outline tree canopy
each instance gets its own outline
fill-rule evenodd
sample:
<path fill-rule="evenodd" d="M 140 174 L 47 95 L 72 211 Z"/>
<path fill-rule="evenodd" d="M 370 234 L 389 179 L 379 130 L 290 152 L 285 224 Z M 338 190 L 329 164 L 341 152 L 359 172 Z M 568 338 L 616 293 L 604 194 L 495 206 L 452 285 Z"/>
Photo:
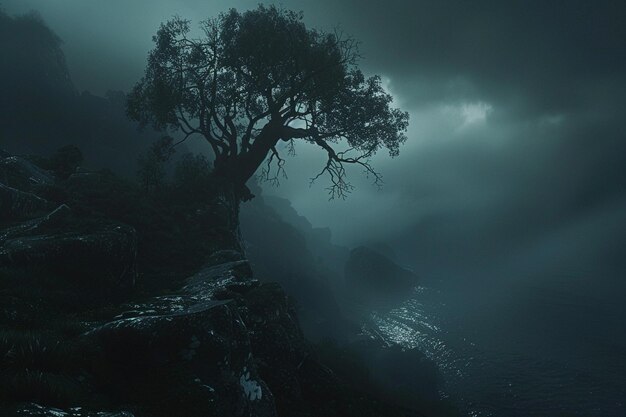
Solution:
<path fill-rule="evenodd" d="M 356 40 L 337 32 L 329 33 L 307 28 L 299 13 L 261 5 L 256 9 L 241 13 L 234 9 L 201 23 L 201 37 L 193 37 L 189 20 L 175 18 L 162 25 L 153 39 L 156 47 L 150 52 L 144 77 L 136 85 L 128 98 L 128 114 L 143 125 L 151 124 L 158 128 L 182 131 L 182 141 L 194 135 L 202 136 L 210 146 L 214 155 L 214 171 L 244 191 L 246 182 L 262 166 L 261 174 L 266 180 L 277 181 L 284 172 L 284 160 L 277 145 L 284 140 L 288 152 L 293 152 L 296 141 L 306 141 L 320 147 L 327 156 L 326 163 L 312 180 L 325 175 L 329 176 L 331 197 L 344 197 L 352 188 L 345 178 L 347 164 L 359 165 L 379 183 L 381 177 L 370 165 L 370 159 L 380 148 L 386 148 L 391 156 L 398 155 L 400 146 L 406 139 L 405 133 L 408 126 L 408 113 L 392 107 L 392 96 L 384 90 L 379 76 L 365 77 L 358 67 L 359 54 Z"/>

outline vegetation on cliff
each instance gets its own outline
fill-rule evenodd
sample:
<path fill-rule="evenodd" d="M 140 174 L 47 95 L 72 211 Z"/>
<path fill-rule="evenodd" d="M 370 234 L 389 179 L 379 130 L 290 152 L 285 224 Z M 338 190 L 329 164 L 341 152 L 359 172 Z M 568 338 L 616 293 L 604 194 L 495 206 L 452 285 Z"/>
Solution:
<path fill-rule="evenodd" d="M 180 150 L 170 162 L 172 138 L 150 131 L 140 134 L 123 113 L 126 96 L 115 92 L 104 98 L 75 92 L 56 36 L 37 16 L 11 17 L 0 14 L 0 45 L 9 58 L 0 62 L 0 82 L 4 93 L 0 101 L 0 143 L 9 150 L 0 152 L 0 414 L 10 416 L 211 416 L 394 416 L 447 415 L 447 406 L 436 400 L 399 403 L 375 376 L 367 361 L 385 351 L 378 343 L 347 344 L 338 339 L 358 332 L 358 323 L 346 321 L 329 333 L 327 324 L 343 320 L 329 280 L 342 262 L 344 250 L 332 246 L 325 231 L 304 231 L 288 224 L 295 216 L 270 207 L 260 198 L 247 209 L 248 237 L 240 235 L 238 212 L 224 198 L 223 178 L 212 174 L 209 158 Z M 367 157 L 384 145 L 392 151 L 402 141 L 403 115 L 392 110 L 376 79 L 367 81 L 354 72 L 342 72 L 337 79 L 347 98 L 362 95 L 367 105 L 380 105 L 392 113 L 376 129 L 389 122 L 388 142 L 351 139 Z M 290 249 L 281 271 L 277 260 L 264 251 L 264 229 L 251 227 L 271 224 L 279 245 Z M 292 14 L 260 8 L 256 13 L 271 15 L 336 52 L 340 43 L 325 44 L 314 32 L 305 31 Z M 329 174 L 351 161 L 329 151 Z M 323 97 L 306 110 L 321 118 Z M 426 372 L 421 382 L 436 388 L 436 378 Z M 138 183 L 130 180 L 136 172 L 135 160 L 142 154 Z M 421 363 L 423 357 L 411 351 L 403 360 Z M 229 14 L 229 19 L 249 19 L 251 15 Z M 335 139 L 307 136 L 308 140 L 328 140 L 326 146 Z M 254 278 L 246 249 L 258 274 Z M 316 135 L 330 124 L 320 123 Z M 110 165 L 111 169 L 91 169 Z"/>

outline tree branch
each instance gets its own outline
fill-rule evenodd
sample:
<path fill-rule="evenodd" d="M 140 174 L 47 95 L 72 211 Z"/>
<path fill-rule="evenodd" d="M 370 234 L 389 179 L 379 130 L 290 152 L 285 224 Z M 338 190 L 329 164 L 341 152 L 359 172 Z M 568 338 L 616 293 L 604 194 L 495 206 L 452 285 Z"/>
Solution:
<path fill-rule="evenodd" d="M 284 179 L 288 178 L 284 169 L 285 160 L 280 156 L 276 148 L 277 147 L 272 147 L 270 156 L 267 160 L 266 166 L 262 168 L 260 176 L 261 180 L 268 182 L 273 186 L 278 186 L 280 183 L 280 176 Z M 272 176 L 272 164 L 275 159 L 276 161 L 276 169 L 274 174 Z"/>
<path fill-rule="evenodd" d="M 331 186 L 327 188 L 330 200 L 337 198 L 345 199 L 350 192 L 354 189 L 353 185 L 346 181 L 346 171 L 344 163 L 358 165 L 364 168 L 365 172 L 368 177 L 373 176 L 374 180 L 373 183 L 378 187 L 383 186 L 382 175 L 373 169 L 368 160 L 364 160 L 372 155 L 373 151 L 368 151 L 357 157 L 352 157 L 348 158 L 344 157 L 352 148 L 342 152 L 337 153 L 329 144 L 320 137 L 313 139 L 316 144 L 326 150 L 328 157 L 327 162 L 323 169 L 315 176 L 310 181 L 310 186 L 319 178 L 325 174 L 329 176 L 331 182 Z"/>

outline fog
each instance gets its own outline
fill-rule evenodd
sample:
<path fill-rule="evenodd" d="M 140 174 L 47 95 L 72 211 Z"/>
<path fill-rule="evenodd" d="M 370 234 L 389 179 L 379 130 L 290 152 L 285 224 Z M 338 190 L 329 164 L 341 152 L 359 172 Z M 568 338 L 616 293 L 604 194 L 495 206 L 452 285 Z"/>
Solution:
<path fill-rule="evenodd" d="M 615 2 L 532 3 L 517 1 L 495 4 L 485 1 L 460 4 L 456 2 L 394 1 L 392 5 L 378 2 L 322 1 L 313 3 L 294 1 L 280 3 L 285 7 L 303 11 L 307 24 L 325 29 L 339 28 L 361 41 L 362 65 L 367 72 L 381 74 L 399 106 L 411 112 L 409 139 L 396 160 L 381 154 L 374 157 L 375 168 L 383 175 L 384 187 L 378 190 L 358 169 L 349 170 L 349 179 L 357 188 L 345 201 L 328 201 L 324 178 L 309 186 L 310 179 L 320 170 L 324 155 L 311 147 L 303 144 L 285 166 L 288 177 L 276 188 L 265 185 L 266 193 L 287 197 L 296 209 L 316 226 L 331 228 L 334 242 L 349 246 L 378 241 L 394 245 L 406 263 L 424 275 L 455 273 L 475 277 L 500 264 L 514 273 L 537 263 L 554 272 L 623 276 L 625 265 L 619 254 L 626 249 L 626 224 L 621 214 L 626 207 L 626 146 L 623 122 L 626 87 L 626 51 L 623 43 L 625 8 Z M 197 22 L 232 7 L 253 8 L 257 2 L 151 1 L 122 2 L 21 0 L 2 3 L 10 14 L 36 10 L 61 38 L 75 88 L 101 95 L 110 90 L 128 90 L 141 77 L 153 35 L 161 22 L 175 15 Z M 585 231 L 589 224 L 596 225 L 591 236 Z M 203 143 L 191 143 L 192 149 L 202 149 Z"/>
<path fill-rule="evenodd" d="M 323 166 L 325 155 L 312 145 L 297 145 L 295 157 L 287 157 L 286 176 L 277 188 L 263 183 L 264 194 L 284 197 L 316 227 L 330 227 L 334 244 L 348 247 L 382 243 L 393 247 L 400 261 L 426 280 L 449 280 L 460 294 L 454 302 L 474 304 L 463 297 L 477 297 L 487 288 L 502 295 L 522 282 L 545 284 L 553 280 L 571 287 L 572 291 L 616 302 L 626 288 L 626 58 L 626 5 L 615 1 L 476 1 L 470 2 L 393 0 L 389 1 L 319 0 L 315 2 L 284 0 L 279 5 L 303 12 L 306 25 L 328 30 L 337 27 L 361 41 L 362 66 L 366 73 L 381 75 L 397 106 L 410 112 L 408 139 L 396 159 L 380 152 L 371 162 L 383 176 L 384 186 L 378 189 L 359 169 L 350 169 L 347 176 L 356 189 L 345 199 L 329 200 L 325 177 L 309 183 Z M 253 9 L 258 1 L 132 0 L 3 0 L 1 5 L 10 15 L 36 10 L 63 41 L 62 47 L 75 88 L 103 96 L 109 90 L 128 91 L 143 73 L 146 57 L 159 24 L 175 15 L 197 22 L 232 7 Z M 199 139 L 186 145 L 192 149 L 203 150 Z"/>
<path fill-rule="evenodd" d="M 626 52 L 623 44 L 625 8 L 615 2 L 526 3 L 522 2 L 457 4 L 452 2 L 394 1 L 392 5 L 378 2 L 290 2 L 282 6 L 303 11 L 307 23 L 325 29 L 340 28 L 362 42 L 363 67 L 368 72 L 381 74 L 399 106 L 411 112 L 409 139 L 396 160 L 381 154 L 374 159 L 376 169 L 383 174 L 384 187 L 379 190 L 357 169 L 349 171 L 349 180 L 357 187 L 346 201 L 328 201 L 323 177 L 310 187 L 309 180 L 321 169 L 323 154 L 305 144 L 296 149 L 298 156 L 286 162 L 287 177 L 277 189 L 266 185 L 266 193 L 287 197 L 298 211 L 316 226 L 332 228 L 334 242 L 350 246 L 380 240 L 396 246 L 404 261 L 425 275 L 463 272 L 468 275 L 483 274 L 497 263 L 517 269 L 540 263 L 552 271 L 592 274 L 607 271 L 622 276 L 625 264 L 618 254 L 626 249 L 626 225 L 619 214 L 626 208 L 626 142 L 623 122 L 626 87 Z M 150 1 L 119 2 L 19 0 L 2 3 L 10 14 L 36 10 L 61 38 L 75 88 L 101 95 L 110 90 L 129 90 L 142 73 L 152 37 L 161 21 L 175 15 L 197 22 L 232 7 L 251 8 L 256 2 Z M 593 236 L 583 232 L 589 223 L 595 224 Z M 202 143 L 190 143 L 191 148 L 202 149 Z"/>

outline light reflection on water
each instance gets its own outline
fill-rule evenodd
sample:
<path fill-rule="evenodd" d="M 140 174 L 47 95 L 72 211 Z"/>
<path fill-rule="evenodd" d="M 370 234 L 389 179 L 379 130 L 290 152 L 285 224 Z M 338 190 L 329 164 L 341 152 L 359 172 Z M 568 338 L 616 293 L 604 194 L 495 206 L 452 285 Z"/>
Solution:
<path fill-rule="evenodd" d="M 564 292 L 532 290 L 530 297 L 519 300 L 504 300 L 502 305 L 475 317 L 463 313 L 446 299 L 445 292 L 426 287 L 417 287 L 412 298 L 391 311 L 371 313 L 371 322 L 377 333 L 390 342 L 418 348 L 438 365 L 445 381 L 444 389 L 446 396 L 452 397 L 468 415 L 476 417 L 518 417 L 539 416 L 626 417 L 626 339 L 622 333 L 615 334 L 623 329 L 623 316 L 612 315 L 601 305 L 593 305 L 598 301 L 571 296 Z M 515 314 L 497 314 L 504 310 L 512 310 Z"/>

